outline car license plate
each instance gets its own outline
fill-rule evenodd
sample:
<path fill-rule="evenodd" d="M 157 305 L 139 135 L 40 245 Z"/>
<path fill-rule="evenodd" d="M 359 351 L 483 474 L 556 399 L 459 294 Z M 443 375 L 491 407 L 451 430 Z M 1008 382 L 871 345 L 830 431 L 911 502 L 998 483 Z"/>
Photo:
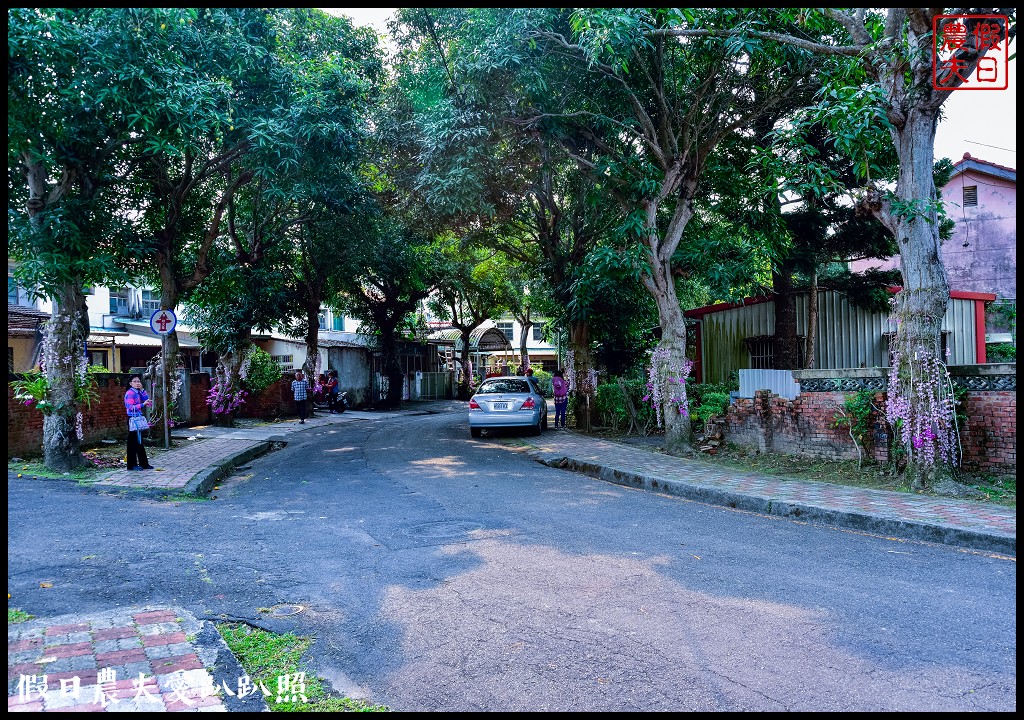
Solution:
<path fill-rule="evenodd" d="M 510 404 L 506 402 L 497 402 L 493 404 L 493 410 L 507 410 Z"/>

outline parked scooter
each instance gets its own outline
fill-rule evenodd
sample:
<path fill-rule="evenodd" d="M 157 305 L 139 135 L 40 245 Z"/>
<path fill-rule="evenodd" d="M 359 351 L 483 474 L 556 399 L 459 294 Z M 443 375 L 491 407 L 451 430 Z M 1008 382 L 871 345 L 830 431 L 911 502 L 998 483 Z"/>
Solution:
<path fill-rule="evenodd" d="M 340 392 L 337 399 L 333 412 L 342 413 L 349 409 L 350 405 L 348 397 L 348 392 Z"/>

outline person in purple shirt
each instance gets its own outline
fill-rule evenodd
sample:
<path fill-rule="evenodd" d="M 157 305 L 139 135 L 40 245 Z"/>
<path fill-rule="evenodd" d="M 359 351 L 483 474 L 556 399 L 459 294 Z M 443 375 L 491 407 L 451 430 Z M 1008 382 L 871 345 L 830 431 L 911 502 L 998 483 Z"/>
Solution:
<path fill-rule="evenodd" d="M 142 377 L 137 374 L 130 376 L 130 386 L 125 395 L 124 401 L 128 418 L 142 415 L 146 406 L 152 406 L 152 402 L 143 388 Z M 135 431 L 129 430 L 127 442 L 127 469 L 136 471 L 153 469 L 149 462 L 142 442 L 141 431 Z"/>

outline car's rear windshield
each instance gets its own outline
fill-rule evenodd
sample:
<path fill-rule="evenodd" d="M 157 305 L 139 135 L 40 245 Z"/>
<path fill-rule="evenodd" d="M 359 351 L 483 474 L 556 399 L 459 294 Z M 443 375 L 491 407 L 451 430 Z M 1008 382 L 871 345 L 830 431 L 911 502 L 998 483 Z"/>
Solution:
<path fill-rule="evenodd" d="M 510 379 L 503 379 L 499 380 L 489 380 L 484 382 L 480 387 L 477 394 L 514 393 L 529 393 L 531 390 L 526 380 Z"/>

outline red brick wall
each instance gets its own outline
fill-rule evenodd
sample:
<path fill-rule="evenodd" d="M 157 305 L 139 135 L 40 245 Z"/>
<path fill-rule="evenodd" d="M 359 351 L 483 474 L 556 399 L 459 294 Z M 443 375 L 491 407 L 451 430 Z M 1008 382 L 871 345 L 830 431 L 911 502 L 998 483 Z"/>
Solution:
<path fill-rule="evenodd" d="M 756 449 L 761 452 L 782 452 L 795 455 L 856 461 L 858 454 L 846 426 L 835 427 L 836 416 L 846 397 L 844 392 L 803 392 L 793 402 L 766 391 L 757 391 L 753 399 L 738 398 L 730 407 L 727 416 L 727 439 L 735 444 Z M 964 468 L 974 470 L 1015 471 L 1016 438 L 1015 434 L 1016 396 L 1013 392 L 968 392 L 966 401 L 967 427 L 960 430 Z M 884 420 L 885 394 L 880 392 L 873 397 L 880 413 L 873 413 L 874 430 L 864 449 L 865 456 L 880 462 L 888 460 L 888 426 Z"/>
<path fill-rule="evenodd" d="M 8 383 L 8 457 L 23 456 L 34 456 L 42 454 L 42 436 L 43 414 L 32 407 L 27 407 L 21 402 L 13 400 L 13 389 Z"/>
<path fill-rule="evenodd" d="M 990 392 L 968 393 L 966 401 L 967 428 L 960 431 L 965 467 L 999 471 L 1016 468 L 1016 394 L 1012 392 Z"/>
<path fill-rule="evenodd" d="M 238 412 L 238 417 L 271 419 L 285 415 L 297 413 L 292 396 L 290 384 L 294 377 L 290 375 L 284 375 L 280 381 L 268 387 L 257 395 L 250 394 Z"/>
<path fill-rule="evenodd" d="M 127 424 L 124 401 L 128 378 L 128 374 L 99 374 L 94 376 L 96 380 L 98 396 L 89 409 L 83 410 L 83 446 L 96 445 L 101 439 L 109 437 L 123 440 L 127 432 Z M 36 456 L 42 453 L 43 414 L 34 408 L 13 400 L 13 388 L 8 383 L 8 457 L 19 456 Z M 208 424 L 209 409 L 205 402 L 206 393 L 209 388 L 209 376 L 204 373 L 191 374 L 192 425 Z"/>

